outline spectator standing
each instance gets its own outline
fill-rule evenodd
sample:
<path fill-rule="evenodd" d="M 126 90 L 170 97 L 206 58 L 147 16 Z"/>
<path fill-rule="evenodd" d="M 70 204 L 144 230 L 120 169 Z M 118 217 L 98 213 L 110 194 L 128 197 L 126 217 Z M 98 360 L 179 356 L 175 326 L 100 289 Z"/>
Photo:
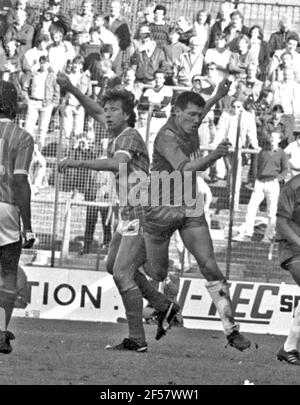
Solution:
<path fill-rule="evenodd" d="M 161 68 L 165 68 L 165 57 L 164 53 L 162 49 L 158 47 L 156 43 L 151 36 L 151 34 L 144 34 L 141 39 L 142 41 L 142 47 L 137 50 L 133 55 L 131 59 L 131 65 L 135 68 L 137 81 L 146 84 L 153 84 L 155 70 L 156 71 Z"/>
<path fill-rule="evenodd" d="M 51 34 L 52 42 L 49 47 L 49 58 L 50 66 L 55 73 L 62 72 L 65 70 L 68 60 L 73 60 L 76 55 L 75 51 L 71 43 L 63 40 L 63 33 L 60 31 L 56 31 Z"/>
<path fill-rule="evenodd" d="M 163 47 L 164 52 L 166 60 L 166 85 L 173 85 L 173 78 L 176 65 L 177 62 L 183 53 L 187 52 L 188 48 L 184 44 L 179 41 L 180 36 L 178 28 L 173 28 L 170 33 L 171 44 L 165 45 Z"/>
<path fill-rule="evenodd" d="M 296 175 L 300 174 L 300 131 L 298 130 L 293 133 L 295 140 L 287 145 L 287 146 L 284 150 L 287 155 L 289 159 L 290 172 L 292 176 L 296 176 Z"/>
<path fill-rule="evenodd" d="M 234 74 L 237 78 L 242 79 L 246 79 L 246 70 L 250 63 L 256 64 L 256 60 L 253 54 L 249 53 L 250 45 L 250 41 L 247 35 L 241 35 L 236 41 L 238 51 L 232 53 L 228 67 L 229 73 Z"/>
<path fill-rule="evenodd" d="M 190 40 L 194 35 L 194 30 L 193 26 L 189 20 L 184 16 L 180 16 L 177 21 L 177 25 L 179 29 L 180 39 L 179 37 L 179 42 L 183 43 L 187 48 L 189 45 Z"/>
<path fill-rule="evenodd" d="M 162 5 L 157 5 L 154 10 L 154 22 L 150 24 L 149 25 L 154 41 L 156 41 L 158 47 L 162 48 L 164 46 L 168 44 L 170 44 L 169 32 L 169 28 L 166 23 L 165 19 L 167 10 L 165 9 L 167 8 Z"/>
<path fill-rule="evenodd" d="M 270 243 L 274 237 L 275 229 L 277 204 L 280 191 L 280 182 L 285 180 L 288 173 L 288 158 L 285 152 L 278 146 L 280 139 L 280 135 L 277 131 L 270 134 L 269 143 L 266 143 L 264 148 L 259 152 L 257 166 L 257 176 L 252 194 L 248 205 L 245 223 L 241 225 L 238 236 L 233 239 L 236 241 L 250 241 L 254 230 L 255 219 L 259 205 L 265 197 L 267 201 L 268 224 L 262 242 Z"/>
<path fill-rule="evenodd" d="M 219 11 L 218 11 L 215 23 L 212 25 L 210 31 L 210 35 L 208 44 L 208 48 L 213 48 L 217 45 L 215 45 L 216 36 L 221 34 L 224 33 L 225 28 L 230 24 L 230 15 L 233 10 L 233 5 L 231 0 L 226 0 L 221 3 L 220 4 Z"/>
<path fill-rule="evenodd" d="M 280 19 L 279 23 L 279 27 L 278 31 L 271 34 L 269 41 L 270 56 L 272 57 L 275 52 L 275 51 L 284 49 L 286 44 L 287 39 L 291 31 L 290 30 L 290 24 L 288 16 L 284 16 Z"/>
<path fill-rule="evenodd" d="M 295 80 L 295 73 L 293 69 L 289 68 L 285 68 L 283 72 L 283 80 L 279 82 L 274 82 L 271 87 L 273 91 L 274 97 L 274 103 L 282 105 L 285 114 L 294 116 L 295 117 L 299 116 L 300 112 L 300 100 L 299 96 L 300 96 L 299 92 L 300 88 L 299 84 Z"/>
<path fill-rule="evenodd" d="M 193 26 L 194 30 L 194 36 L 195 36 L 202 42 L 201 44 L 202 48 L 205 54 L 205 52 L 208 47 L 208 43 L 210 34 L 210 23 L 211 17 L 206 10 L 202 9 L 197 13 L 195 21 Z"/>
<path fill-rule="evenodd" d="M 229 73 L 228 70 L 228 65 L 230 61 L 232 54 L 230 50 L 226 48 L 226 35 L 222 33 L 215 33 L 215 42 L 214 47 L 209 48 L 206 52 L 205 57 L 205 65 L 211 63 L 215 63 L 217 71 L 221 79 L 227 77 Z"/>
<path fill-rule="evenodd" d="M 71 28 L 76 37 L 79 34 L 84 33 L 88 33 L 90 29 L 93 25 L 94 19 L 93 4 L 91 0 L 84 0 L 81 5 L 82 10 L 82 14 L 74 13 L 72 17 Z"/>
<path fill-rule="evenodd" d="M 28 73 L 32 73 L 38 69 L 39 69 L 39 60 L 41 56 L 49 57 L 48 56 L 48 49 L 47 49 L 50 39 L 47 34 L 43 34 L 38 38 L 36 40 L 36 46 L 35 46 L 27 51 L 24 55 L 24 57 L 22 61 L 22 69 L 25 74 Z"/>
<path fill-rule="evenodd" d="M 64 110 L 64 114 L 62 116 L 62 126 L 65 131 L 65 139 L 69 142 L 75 139 L 79 135 L 83 133 L 84 125 L 84 115 L 85 117 L 84 109 L 78 101 L 76 97 L 71 94 L 67 93 L 66 98 L 66 106 Z M 68 76 L 73 86 L 77 88 L 84 94 L 91 97 L 92 91 L 90 77 L 89 72 L 83 72 L 83 65 L 84 61 L 82 56 L 76 56 L 73 60 L 71 73 Z M 72 133 L 73 135 L 72 140 L 71 137 Z"/>
<path fill-rule="evenodd" d="M 254 24 L 249 31 L 250 43 L 250 48 L 249 52 L 255 61 L 259 68 L 258 77 L 260 80 L 265 81 L 267 76 L 270 61 L 270 57 L 269 46 L 267 42 L 263 40 L 263 32 L 260 26 Z"/>
<path fill-rule="evenodd" d="M 94 20 L 94 26 L 98 31 L 99 35 L 99 39 L 102 45 L 107 44 L 111 45 L 113 50 L 112 57 L 112 61 L 114 61 L 120 51 L 118 40 L 116 36 L 113 32 L 106 28 L 105 23 L 106 25 L 105 16 L 102 14 L 96 14 Z"/>
<path fill-rule="evenodd" d="M 41 56 L 39 59 L 39 69 L 33 72 L 29 75 L 24 76 L 22 82 L 22 89 L 27 95 L 28 108 L 26 118 L 25 129 L 34 137 L 36 124 L 38 122 L 37 136 L 35 138 L 35 142 L 39 147 L 40 152 L 44 146 L 53 108 L 59 104 L 60 92 L 58 84 L 57 84 L 55 75 L 49 68 L 46 56 Z"/>
<path fill-rule="evenodd" d="M 227 47 L 233 52 L 239 52 L 239 50 L 238 41 L 241 35 L 245 36 L 249 36 L 249 28 L 243 24 L 243 16 L 240 11 L 236 10 L 230 14 L 230 23 L 224 30 L 227 36 Z"/>
<path fill-rule="evenodd" d="M 187 52 L 181 55 L 177 64 L 175 73 L 174 78 L 175 84 L 180 86 L 191 87 L 192 83 L 191 81 L 193 76 L 196 74 L 200 74 L 202 73 L 204 57 L 203 54 L 202 42 L 196 37 L 192 37 L 190 41 L 190 50 Z"/>

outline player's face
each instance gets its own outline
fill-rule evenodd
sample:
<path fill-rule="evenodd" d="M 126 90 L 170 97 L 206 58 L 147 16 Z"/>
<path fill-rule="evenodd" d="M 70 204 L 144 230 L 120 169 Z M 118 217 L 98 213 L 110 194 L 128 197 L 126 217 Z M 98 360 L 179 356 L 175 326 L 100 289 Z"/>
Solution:
<path fill-rule="evenodd" d="M 176 110 L 176 114 L 177 122 L 179 126 L 183 131 L 184 133 L 192 135 L 193 134 L 197 131 L 200 125 L 203 108 L 191 103 L 188 103 L 187 107 L 183 110 L 179 109 L 178 107 Z"/>
<path fill-rule="evenodd" d="M 120 100 L 116 100 L 114 101 L 108 101 L 104 106 L 104 112 L 108 129 L 111 131 L 116 132 L 126 124 L 130 116 L 123 111 L 122 101 Z"/>

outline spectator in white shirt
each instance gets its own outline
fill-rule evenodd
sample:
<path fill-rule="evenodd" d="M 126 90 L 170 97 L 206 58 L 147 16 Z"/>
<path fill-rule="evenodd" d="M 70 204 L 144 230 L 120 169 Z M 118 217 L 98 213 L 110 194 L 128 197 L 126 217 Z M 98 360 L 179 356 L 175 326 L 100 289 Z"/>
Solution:
<path fill-rule="evenodd" d="M 226 46 L 226 35 L 223 33 L 217 33 L 215 36 L 215 47 L 208 49 L 205 55 L 205 65 L 212 62 L 216 64 L 217 72 L 221 78 L 228 77 L 229 74 L 228 69 L 228 65 L 232 54 L 230 50 Z"/>
<path fill-rule="evenodd" d="M 271 87 L 273 91 L 274 97 L 274 104 L 279 104 L 283 107 L 285 115 L 292 115 L 296 117 L 300 115 L 300 85 L 296 82 L 295 77 L 295 72 L 293 68 L 285 68 L 283 71 L 283 80 L 278 82 L 274 82 Z"/>
<path fill-rule="evenodd" d="M 67 93 L 65 102 L 66 106 L 64 110 L 64 114 L 62 116 L 62 125 L 65 131 L 65 138 L 69 144 L 76 140 L 77 137 L 83 133 L 84 125 L 84 119 L 85 113 L 84 109 L 76 97 L 71 94 Z M 78 88 L 82 93 L 88 96 L 92 96 L 92 90 L 90 76 L 89 72 L 82 72 L 84 60 L 82 56 L 76 56 L 73 60 L 71 73 L 67 74 L 72 84 Z M 71 137 L 72 132 L 73 133 L 72 140 Z"/>
<path fill-rule="evenodd" d="M 118 40 L 116 36 L 112 31 L 108 30 L 105 26 L 106 21 L 105 20 L 105 16 L 101 14 L 96 14 L 94 18 L 94 28 L 98 29 L 99 35 L 99 39 L 102 45 L 105 44 L 109 44 L 112 46 L 113 52 L 112 57 L 112 61 L 114 61 L 120 50 Z"/>
<path fill-rule="evenodd" d="M 66 65 L 68 60 L 73 60 L 76 55 L 75 51 L 71 43 L 63 40 L 63 33 L 60 31 L 55 31 L 51 36 L 53 43 L 49 47 L 49 60 L 50 66 L 55 73 L 64 72 Z"/>
<path fill-rule="evenodd" d="M 295 131 L 293 132 L 295 139 L 295 141 L 290 143 L 284 150 L 287 155 L 288 155 L 289 159 L 290 172 L 292 176 L 297 176 L 300 172 L 300 131 Z"/>
<path fill-rule="evenodd" d="M 35 71 L 40 68 L 39 62 L 40 56 L 44 56 L 48 57 L 48 51 L 47 47 L 51 38 L 47 35 L 45 34 L 40 36 L 40 37 L 36 39 L 36 46 L 30 49 L 26 52 L 22 61 L 22 69 L 24 73 L 31 72 L 31 73 Z"/>

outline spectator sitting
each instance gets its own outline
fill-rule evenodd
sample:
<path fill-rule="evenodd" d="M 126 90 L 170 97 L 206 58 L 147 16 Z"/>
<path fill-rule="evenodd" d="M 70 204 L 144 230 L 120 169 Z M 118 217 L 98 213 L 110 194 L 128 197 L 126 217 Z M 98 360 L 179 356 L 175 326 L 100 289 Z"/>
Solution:
<path fill-rule="evenodd" d="M 246 79 L 246 70 L 250 63 L 256 64 L 255 56 L 249 52 L 250 46 L 250 42 L 249 38 L 245 35 L 241 35 L 236 41 L 238 52 L 233 52 L 229 63 L 228 68 L 229 73 L 233 74 L 239 79 Z"/>
<path fill-rule="evenodd" d="M 144 34 L 141 39 L 142 41 L 142 47 L 137 50 L 133 55 L 131 59 L 131 65 L 135 68 L 136 72 L 136 77 L 137 81 L 146 84 L 152 84 L 154 79 L 154 75 L 155 71 L 161 68 L 165 68 L 165 57 L 164 53 L 162 49 L 158 47 L 156 43 L 151 36 L 151 34 Z"/>
<path fill-rule="evenodd" d="M 257 25 L 253 25 L 250 30 L 249 34 L 250 38 L 250 48 L 249 52 L 252 56 L 259 68 L 259 73 L 258 77 L 261 81 L 265 81 L 267 76 L 267 72 L 269 67 L 270 57 L 269 50 L 269 46 L 267 42 L 263 40 L 263 32 L 260 26 Z"/>
<path fill-rule="evenodd" d="M 166 24 L 165 19 L 166 13 L 166 9 L 167 8 L 162 5 L 157 5 L 154 10 L 154 22 L 150 24 L 149 25 L 152 36 L 152 37 L 157 44 L 157 46 L 161 48 L 166 45 L 170 43 L 169 32 L 169 28 Z"/>
<path fill-rule="evenodd" d="M 193 26 L 194 30 L 194 36 L 196 36 L 201 42 L 201 46 L 205 53 L 206 49 L 208 48 L 208 44 L 210 33 L 210 23 L 211 17 L 206 10 L 202 9 L 197 13 L 195 21 Z"/>
<path fill-rule="evenodd" d="M 188 19 L 184 16 L 180 16 L 177 21 L 176 25 L 178 26 L 179 30 L 180 37 L 179 38 L 179 42 L 183 43 L 187 48 L 189 45 L 190 40 L 194 35 L 194 30 L 193 26 Z"/>
<path fill-rule="evenodd" d="M 289 160 L 290 172 L 292 176 L 297 176 L 300 172 L 300 131 L 298 130 L 293 132 L 294 138 L 295 140 L 287 145 L 287 146 L 284 150 L 285 152 L 288 156 Z"/>
<path fill-rule="evenodd" d="M 45 145 L 45 140 L 54 106 L 59 105 L 60 89 L 56 81 L 56 77 L 49 67 L 46 56 L 42 55 L 39 59 L 39 69 L 33 72 L 29 75 L 23 76 L 22 81 L 22 90 L 27 94 L 28 108 L 25 125 L 25 129 L 35 138 L 35 142 L 39 147 L 40 151 Z M 38 126 L 37 137 L 35 137 L 35 128 L 38 121 Z"/>
<path fill-rule="evenodd" d="M 290 22 L 288 17 L 287 16 L 283 16 L 279 22 L 279 29 L 278 31 L 271 34 L 269 41 L 269 46 L 270 54 L 271 58 L 274 55 L 275 51 L 284 49 L 286 45 L 287 39 L 291 31 L 290 30 Z"/>
<path fill-rule="evenodd" d="M 222 33 L 216 33 L 215 36 L 215 47 L 212 47 L 206 51 L 205 58 L 205 65 L 206 65 L 212 62 L 216 64 L 216 68 L 218 73 L 221 78 L 227 77 L 229 73 L 228 70 L 228 65 L 230 61 L 232 54 L 230 50 L 226 48 L 226 35 Z"/>
<path fill-rule="evenodd" d="M 269 141 L 262 150 L 258 153 L 257 174 L 254 189 L 248 205 L 245 223 L 241 225 L 238 236 L 233 239 L 236 241 L 251 241 L 254 228 L 256 213 L 261 202 L 266 198 L 267 203 L 268 223 L 262 243 L 270 243 L 274 237 L 275 233 L 276 214 L 277 208 L 277 203 L 280 191 L 279 181 L 280 182 L 286 179 L 288 172 L 288 158 L 286 154 L 278 145 L 280 138 L 280 134 L 277 132 L 272 132 L 269 137 Z"/>
<path fill-rule="evenodd" d="M 40 36 L 40 37 L 36 39 L 36 46 L 30 49 L 26 52 L 22 61 L 22 69 L 25 74 L 28 73 L 32 73 L 39 69 L 39 60 L 41 56 L 45 56 L 48 57 L 48 51 L 47 47 L 49 43 L 50 39 L 46 34 L 45 34 Z"/>
<path fill-rule="evenodd" d="M 300 74 L 300 55 L 296 50 L 298 45 L 299 39 L 299 38 L 298 34 L 294 32 L 290 32 L 287 38 L 286 45 L 285 43 L 285 48 L 280 50 L 275 51 L 269 68 L 269 75 L 272 75 L 275 70 L 279 67 L 282 62 L 281 56 L 285 53 L 287 52 L 291 54 L 292 56 L 292 64 L 295 74 L 295 75 L 299 80 Z M 290 67 L 289 65 L 290 61 L 288 61 L 286 67 Z M 278 77 L 277 76 L 277 80 L 280 80 L 282 78 Z"/>
<path fill-rule="evenodd" d="M 178 28 L 173 28 L 170 33 L 171 44 L 163 46 L 163 49 L 165 54 L 166 62 L 166 85 L 173 85 L 173 80 L 174 70 L 177 62 L 182 54 L 188 51 L 188 48 L 182 43 L 178 41 L 180 36 Z"/>
<path fill-rule="evenodd" d="M 83 66 L 84 71 L 87 70 L 92 70 L 93 63 L 99 61 L 101 58 L 101 49 L 102 43 L 100 39 L 100 35 L 97 28 L 92 27 L 89 32 L 90 38 L 89 42 L 88 43 L 84 43 L 80 45 L 79 53 L 84 59 L 84 68 Z M 92 79 L 93 81 L 93 76 Z"/>
<path fill-rule="evenodd" d="M 224 0 L 224 1 L 220 3 L 219 11 L 218 11 L 215 23 L 211 26 L 209 39 L 208 48 L 213 48 L 216 46 L 215 42 L 217 34 L 218 35 L 223 34 L 225 29 L 230 23 L 230 15 L 233 10 L 233 5 L 231 1 L 232 0 Z"/>
<path fill-rule="evenodd" d="M 239 52 L 240 49 L 238 43 L 240 37 L 243 36 L 249 37 L 249 28 L 244 25 L 243 22 L 243 16 L 240 11 L 236 10 L 230 14 L 230 23 L 224 30 L 225 35 L 226 33 L 227 39 L 227 47 L 233 52 Z"/>
<path fill-rule="evenodd" d="M 190 41 L 190 50 L 187 52 L 181 55 L 175 69 L 174 80 L 175 84 L 180 86 L 191 87 L 191 80 L 194 75 L 202 72 L 204 59 L 202 46 L 202 42 L 196 37 L 192 37 Z"/>

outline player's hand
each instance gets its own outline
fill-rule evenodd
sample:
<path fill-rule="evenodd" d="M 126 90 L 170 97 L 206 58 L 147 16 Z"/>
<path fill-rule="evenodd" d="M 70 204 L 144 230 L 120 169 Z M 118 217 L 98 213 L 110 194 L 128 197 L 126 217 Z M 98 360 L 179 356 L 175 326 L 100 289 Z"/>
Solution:
<path fill-rule="evenodd" d="M 58 164 L 58 170 L 59 172 L 63 172 L 65 169 L 70 168 L 78 168 L 79 166 L 79 161 L 78 161 L 71 159 L 66 159 L 68 158 L 61 160 Z"/>
<path fill-rule="evenodd" d="M 227 156 L 229 153 L 229 146 L 231 145 L 229 141 L 227 140 L 224 141 L 217 145 L 215 152 L 216 156 L 219 158 Z"/>
<path fill-rule="evenodd" d="M 219 83 L 217 90 L 217 95 L 221 97 L 223 97 L 227 95 L 229 91 L 230 87 L 232 83 L 232 81 L 231 81 L 226 78 Z"/>
<path fill-rule="evenodd" d="M 26 230 L 24 231 L 23 231 L 21 235 L 22 237 L 22 248 L 25 249 L 31 249 L 34 244 L 36 239 L 36 235 L 31 231 Z"/>
<path fill-rule="evenodd" d="M 57 81 L 57 82 L 63 90 L 70 92 L 72 91 L 73 86 L 70 80 L 66 74 L 59 72 L 58 71 L 56 79 Z"/>

